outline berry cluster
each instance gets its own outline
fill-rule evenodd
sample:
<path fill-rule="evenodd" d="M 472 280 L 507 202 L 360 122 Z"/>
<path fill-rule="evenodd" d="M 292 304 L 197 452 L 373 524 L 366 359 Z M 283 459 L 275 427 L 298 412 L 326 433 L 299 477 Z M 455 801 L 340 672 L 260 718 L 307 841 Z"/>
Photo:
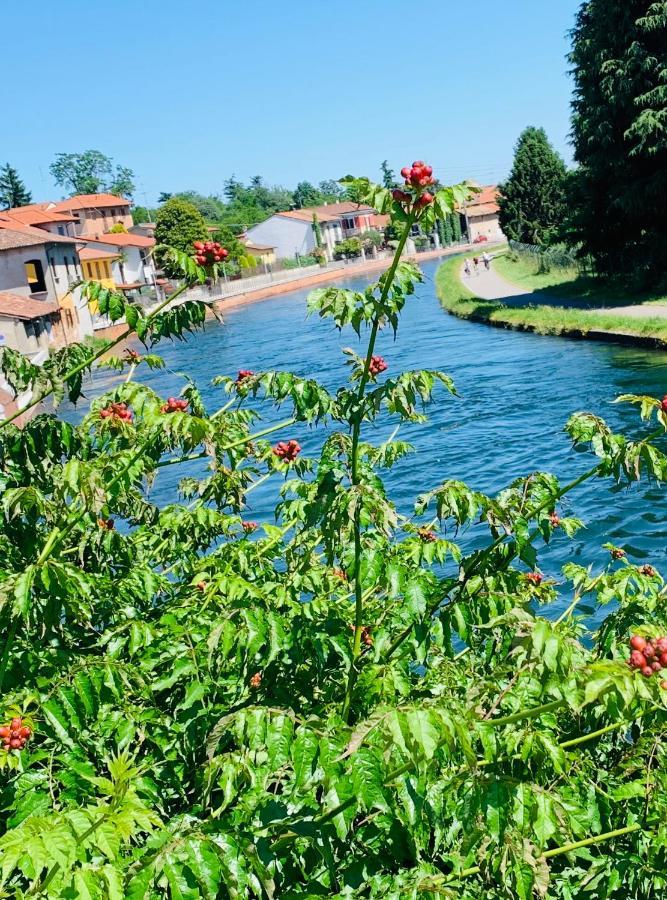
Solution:
<path fill-rule="evenodd" d="M 212 266 L 214 263 L 223 261 L 228 255 L 228 251 L 217 242 L 209 241 L 206 242 L 196 241 L 193 245 L 195 251 L 194 258 L 198 265 L 203 266 Z"/>
<path fill-rule="evenodd" d="M 525 574 L 525 578 L 531 585 L 537 587 L 542 583 L 543 579 L 543 575 L 538 572 L 530 572 Z"/>
<path fill-rule="evenodd" d="M 435 532 L 428 528 L 424 526 L 419 528 L 417 532 L 418 535 L 421 540 L 426 543 L 432 543 L 437 540 L 437 536 Z"/>
<path fill-rule="evenodd" d="M 245 380 L 254 376 L 254 372 L 250 370 L 240 369 L 238 373 L 235 384 L 239 385 Z"/>
<path fill-rule="evenodd" d="M 663 412 L 667 412 L 667 395 L 665 395 L 662 399 L 660 403 L 660 407 Z"/>
<path fill-rule="evenodd" d="M 139 353 L 135 350 L 131 349 L 127 349 L 125 355 L 126 361 L 134 364 L 138 362 L 141 358 Z"/>
<path fill-rule="evenodd" d="M 169 413 L 182 412 L 186 410 L 188 406 L 188 401 L 184 399 L 180 399 L 173 397 L 169 397 L 166 403 L 162 405 L 160 411 L 163 413 Z"/>
<path fill-rule="evenodd" d="M 27 741 L 30 737 L 32 733 L 31 728 L 23 724 L 23 720 L 19 717 L 14 717 L 8 725 L 4 725 L 0 727 L 0 738 L 6 751 L 23 749 Z"/>
<path fill-rule="evenodd" d="M 647 564 L 641 567 L 640 572 L 643 575 L 647 577 L 655 577 L 656 573 L 655 569 L 651 565 Z"/>
<path fill-rule="evenodd" d="M 201 592 L 205 592 L 207 587 L 207 582 L 203 581 L 199 581 L 196 585 L 197 590 Z"/>
<path fill-rule="evenodd" d="M 630 667 L 638 669 L 646 677 L 650 677 L 656 672 L 667 667 L 667 637 L 663 636 L 658 638 L 645 638 L 640 635 L 633 635 L 629 641 L 631 652 L 628 662 Z M 667 681 L 663 681 L 660 686 L 667 687 Z"/>
<path fill-rule="evenodd" d="M 262 672 L 257 672 L 252 675 L 249 681 L 250 686 L 254 689 L 258 689 L 261 685 L 262 681 Z"/>
<path fill-rule="evenodd" d="M 389 367 L 382 356 L 376 355 L 372 355 L 369 365 L 369 374 L 374 377 L 385 371 Z"/>
<path fill-rule="evenodd" d="M 245 533 L 250 533 L 256 530 L 258 526 L 256 522 L 250 521 L 242 521 L 241 525 Z"/>
<path fill-rule="evenodd" d="M 433 194 L 423 189 L 436 183 L 432 175 L 432 167 L 419 160 L 414 162 L 411 167 L 407 166 L 401 169 L 401 174 L 405 180 L 405 186 L 418 194 L 414 201 L 415 208 L 424 208 L 434 201 Z M 400 203 L 409 205 L 413 199 L 413 194 L 397 188 L 391 192 L 394 200 Z"/>
<path fill-rule="evenodd" d="M 619 560 L 625 557 L 626 555 L 625 551 L 622 548 L 614 547 L 610 549 L 611 558 L 615 560 Z"/>
<path fill-rule="evenodd" d="M 116 422 L 125 421 L 132 421 L 133 416 L 131 411 L 124 402 L 111 403 L 111 404 L 100 411 L 100 417 L 103 419 L 111 419 Z"/>
<path fill-rule="evenodd" d="M 281 441 L 272 449 L 275 456 L 284 461 L 293 462 L 301 451 L 301 445 L 295 440 L 294 439 L 287 441 Z"/>
<path fill-rule="evenodd" d="M 114 529 L 114 520 L 110 519 L 98 518 L 97 523 L 99 528 L 110 531 Z"/>
<path fill-rule="evenodd" d="M 558 527 L 560 524 L 560 517 L 554 511 L 550 516 L 549 518 L 551 526 L 554 528 Z"/>

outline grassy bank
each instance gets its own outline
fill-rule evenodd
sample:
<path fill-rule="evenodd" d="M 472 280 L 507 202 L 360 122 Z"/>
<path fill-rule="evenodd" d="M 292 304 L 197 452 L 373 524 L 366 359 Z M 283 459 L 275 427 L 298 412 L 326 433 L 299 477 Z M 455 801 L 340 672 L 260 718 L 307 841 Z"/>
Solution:
<path fill-rule="evenodd" d="M 456 316 L 507 328 L 530 331 L 541 334 L 581 337 L 590 336 L 627 338 L 634 337 L 656 346 L 667 346 L 667 317 L 634 318 L 618 314 L 587 309 L 540 305 L 525 307 L 512 307 L 496 301 L 488 301 L 477 297 L 461 281 L 459 275 L 462 264 L 461 256 L 445 260 L 436 273 L 436 288 L 442 304 L 447 311 Z"/>
<path fill-rule="evenodd" d="M 553 268 L 551 272 L 544 273 L 539 271 L 538 259 L 532 255 L 523 253 L 518 255 L 508 253 L 494 259 L 494 267 L 498 274 L 514 284 L 528 291 L 545 291 L 564 301 L 582 301 L 581 306 L 611 306 L 645 304 L 650 303 L 667 305 L 667 296 L 660 292 L 646 292 L 629 293 L 622 286 L 590 276 L 581 275 L 576 268 Z"/>

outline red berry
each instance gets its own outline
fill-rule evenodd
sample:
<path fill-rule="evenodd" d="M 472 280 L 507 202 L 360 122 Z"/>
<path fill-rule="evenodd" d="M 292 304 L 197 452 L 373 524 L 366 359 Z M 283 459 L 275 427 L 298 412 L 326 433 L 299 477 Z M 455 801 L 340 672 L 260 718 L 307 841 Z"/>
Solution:
<path fill-rule="evenodd" d="M 418 529 L 418 535 L 421 540 L 426 543 L 431 543 L 437 541 L 437 535 L 431 530 L 425 527 L 423 527 Z"/>
<path fill-rule="evenodd" d="M 646 565 L 642 566 L 640 570 L 641 574 L 647 577 L 654 577 L 656 573 L 654 568 L 650 565 L 646 564 Z"/>
<path fill-rule="evenodd" d="M 658 660 L 654 660 L 651 664 L 651 668 L 655 671 L 658 671 L 664 667 L 662 663 Z"/>
<path fill-rule="evenodd" d="M 643 655 L 649 660 L 656 656 L 656 649 L 651 643 L 647 643 L 647 644 L 643 651 Z"/>
<path fill-rule="evenodd" d="M 246 379 L 254 376 L 254 372 L 250 370 L 243 369 L 238 371 L 238 373 L 235 384 L 240 384 Z"/>
<path fill-rule="evenodd" d="M 22 720 L 20 717 L 16 717 L 11 720 L 11 721 L 10 725 L 12 729 L 20 728 L 22 725 Z"/>
<path fill-rule="evenodd" d="M 24 739 L 28 739 L 31 735 L 31 731 L 30 727 L 26 726 L 23 726 L 20 731 L 20 737 Z"/>
<path fill-rule="evenodd" d="M 645 638 L 639 635 L 633 635 L 630 640 L 630 645 L 633 650 L 642 651 L 647 646 L 647 642 Z"/>
<path fill-rule="evenodd" d="M 651 677 L 653 674 L 653 668 L 650 666 L 646 666 L 641 669 L 642 674 L 646 677 Z"/>
<path fill-rule="evenodd" d="M 634 650 L 630 656 L 630 663 L 633 667 L 637 668 L 642 669 L 647 665 L 647 660 L 643 653 L 638 650 Z"/>
<path fill-rule="evenodd" d="M 250 686 L 254 689 L 260 688 L 262 681 L 262 675 L 259 671 L 250 677 Z"/>
<path fill-rule="evenodd" d="M 655 642 L 656 650 L 660 653 L 667 653 L 667 637 L 661 637 Z"/>
<path fill-rule="evenodd" d="M 625 551 L 621 548 L 613 547 L 610 551 L 612 558 L 616 560 L 621 559 L 626 555 Z"/>
<path fill-rule="evenodd" d="M 21 742 L 20 738 L 12 738 L 10 741 L 10 747 L 13 749 L 19 749 L 21 746 Z"/>
<path fill-rule="evenodd" d="M 207 587 L 207 583 L 205 581 L 201 581 L 196 584 L 197 591 L 198 589 L 201 593 L 205 591 Z"/>
<path fill-rule="evenodd" d="M 195 241 L 193 245 L 194 249 L 198 250 L 202 250 L 204 248 L 204 244 L 200 241 Z"/>
<path fill-rule="evenodd" d="M 530 572 L 525 575 L 526 580 L 528 580 L 531 584 L 535 586 L 539 586 L 543 580 L 543 575 L 538 572 Z"/>
<path fill-rule="evenodd" d="M 372 376 L 376 376 L 386 370 L 389 367 L 383 357 L 378 355 L 373 355 L 371 359 L 369 366 L 369 372 Z"/>
<path fill-rule="evenodd" d="M 4 726 L 0 727 L 0 739 L 5 739 L 9 738 L 10 733 L 10 729 L 9 726 Z"/>
<path fill-rule="evenodd" d="M 241 524 L 244 531 L 247 533 L 253 532 L 258 527 L 256 522 L 248 521 L 243 521 Z"/>
<path fill-rule="evenodd" d="M 660 683 L 660 687 L 664 690 L 667 690 L 667 680 L 662 680 Z"/>
<path fill-rule="evenodd" d="M 663 412 L 667 412 L 667 395 L 665 395 L 661 401 L 660 406 L 660 407 Z"/>

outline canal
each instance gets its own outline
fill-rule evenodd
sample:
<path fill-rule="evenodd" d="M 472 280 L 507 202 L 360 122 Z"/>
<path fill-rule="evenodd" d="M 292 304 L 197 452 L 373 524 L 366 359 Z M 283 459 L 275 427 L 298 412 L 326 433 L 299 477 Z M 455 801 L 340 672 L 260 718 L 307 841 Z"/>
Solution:
<path fill-rule="evenodd" d="M 660 396 L 667 392 L 667 354 L 613 345 L 505 331 L 453 318 L 443 311 L 436 296 L 434 280 L 439 260 L 424 263 L 425 280 L 406 306 L 395 342 L 392 333 L 381 333 L 377 349 L 389 364 L 388 376 L 405 369 L 438 368 L 453 376 L 460 398 L 438 391 L 425 425 L 402 426 L 398 436 L 413 443 L 416 452 L 394 468 L 387 478 L 389 492 L 402 512 L 409 513 L 416 495 L 450 478 L 462 479 L 477 490 L 492 493 L 534 470 L 551 471 L 564 482 L 591 466 L 591 455 L 574 452 L 562 428 L 571 412 L 584 409 L 603 416 L 613 428 L 639 434 L 637 410 L 612 401 L 621 393 L 643 393 Z M 360 345 L 352 329 L 339 333 L 328 321 L 306 316 L 306 291 L 299 291 L 228 311 L 222 324 L 208 324 L 205 331 L 189 337 L 186 343 L 160 344 L 154 349 L 165 358 L 168 370 L 147 373 L 142 377 L 164 396 L 180 391 L 185 374 L 196 381 L 212 411 L 225 401 L 221 390 L 209 384 L 215 374 L 235 375 L 238 369 L 289 369 L 301 376 L 317 378 L 332 390 L 347 376 L 342 347 Z M 645 481 L 628 490 L 615 487 L 610 481 L 594 480 L 581 485 L 564 503 L 564 513 L 580 516 L 587 526 L 571 541 L 558 535 L 539 561 L 545 574 L 558 580 L 565 559 L 596 567 L 606 564 L 609 555 L 600 546 L 607 540 L 624 547 L 633 561 L 664 566 L 667 537 L 664 490 Z M 162 470 L 153 489 L 153 499 L 163 502 L 173 499 L 179 477 L 204 471 L 198 462 Z M 252 494 L 247 518 L 270 522 L 279 484 L 273 479 Z M 302 422 L 279 437 L 297 437 L 307 455 L 316 454 L 325 434 L 322 428 L 311 430 Z M 385 420 L 366 430 L 367 439 L 379 442 L 387 438 L 396 424 Z M 88 396 L 110 388 L 113 376 L 100 376 Z M 347 278 L 345 286 L 357 290 L 367 285 L 367 277 Z M 286 417 L 266 406 L 261 412 L 268 423 Z"/>

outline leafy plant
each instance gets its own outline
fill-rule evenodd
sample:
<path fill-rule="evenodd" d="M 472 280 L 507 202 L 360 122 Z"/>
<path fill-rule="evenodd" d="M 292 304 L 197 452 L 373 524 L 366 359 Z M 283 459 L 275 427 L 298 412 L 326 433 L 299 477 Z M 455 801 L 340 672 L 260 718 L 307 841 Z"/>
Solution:
<path fill-rule="evenodd" d="M 609 547 L 609 565 L 594 572 L 580 559 L 563 568 L 571 603 L 557 619 L 552 613 L 557 588 L 538 571 L 539 552 L 553 538 L 571 539 L 582 522 L 558 512 L 559 501 L 589 478 L 604 477 L 614 486 L 667 477 L 667 459 L 656 443 L 667 427 L 667 401 L 637 395 L 618 399 L 638 405 L 645 433 L 626 439 L 593 413 L 575 413 L 566 426 L 576 450 L 592 452 L 592 467 L 567 485 L 548 473 L 531 472 L 492 497 L 453 479 L 424 488 L 410 517 L 401 516 L 385 490 L 381 474 L 412 451 L 401 439 L 372 444 L 365 434 L 381 414 L 398 422 L 422 422 L 433 392 L 444 393 L 456 416 L 453 379 L 433 369 L 399 373 L 374 350 L 380 329 L 396 329 L 422 275 L 400 256 L 415 223 L 427 230 L 466 198 L 467 187 L 441 188 L 425 204 L 419 183 L 397 201 L 388 190 L 354 178 L 351 190 L 394 221 L 400 237 L 390 268 L 364 290 L 321 287 L 308 298 L 309 312 L 368 336 L 363 355 L 345 350 L 349 379 L 335 392 L 284 370 L 218 375 L 219 407 L 208 410 L 196 386 L 187 380 L 179 397 L 165 398 L 132 377 L 143 365 L 160 366 L 159 356 L 131 351 L 109 362 L 128 376 L 88 406 L 79 425 L 42 413 L 19 430 L 7 420 L 0 428 L 1 529 L 0 610 L 0 691 L 10 748 L 0 751 L 0 888 L 11 897 L 182 898 L 362 897 L 573 898 L 659 897 L 665 892 L 665 692 L 660 680 L 627 665 L 631 649 L 655 658 L 667 629 L 663 578 L 654 565 L 635 565 L 620 548 Z M 185 304 L 147 317 L 99 285 L 87 283 L 83 291 L 111 316 L 125 317 L 147 347 L 204 324 L 202 305 Z M 43 374 L 17 355 L 4 355 L 5 377 L 19 390 L 79 397 L 79 376 L 96 362 L 88 348 L 71 349 Z M 247 496 L 271 477 L 280 485 L 275 523 L 259 526 L 243 518 Z M 201 459 L 201 471 L 182 478 L 172 504 L 156 506 L 150 488 L 162 470 Z M 164 249 L 187 285 L 220 273 L 199 268 L 184 251 Z M 305 459 L 298 438 L 320 424 L 327 428 L 319 459 Z M 610 610 L 597 634 L 587 633 L 580 613 L 599 603 Z M 262 403 L 286 409 L 286 419 L 264 427 L 258 419 Z"/>

